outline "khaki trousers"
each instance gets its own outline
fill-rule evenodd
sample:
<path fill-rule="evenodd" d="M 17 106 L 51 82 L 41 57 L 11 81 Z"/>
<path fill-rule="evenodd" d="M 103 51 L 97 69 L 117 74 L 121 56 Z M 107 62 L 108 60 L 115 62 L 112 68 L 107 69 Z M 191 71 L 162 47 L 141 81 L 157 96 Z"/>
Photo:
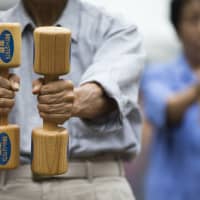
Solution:
<path fill-rule="evenodd" d="M 22 165 L 16 170 L 0 172 L 0 200 L 135 200 L 129 185 L 124 175 L 124 170 L 122 162 L 116 161 L 108 161 L 102 162 L 86 161 L 84 162 L 70 162 L 70 165 L 68 173 L 55 177 L 39 177 L 33 176 L 30 169 L 30 165 Z"/>

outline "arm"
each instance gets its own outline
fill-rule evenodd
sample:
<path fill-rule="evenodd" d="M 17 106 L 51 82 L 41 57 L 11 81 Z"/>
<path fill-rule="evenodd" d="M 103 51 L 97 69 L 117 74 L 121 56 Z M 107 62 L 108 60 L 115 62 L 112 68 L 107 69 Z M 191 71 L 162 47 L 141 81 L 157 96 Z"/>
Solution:
<path fill-rule="evenodd" d="M 169 97 L 167 101 L 167 121 L 169 125 L 174 125 L 180 123 L 183 117 L 185 112 L 190 105 L 196 102 L 197 102 L 198 98 L 199 98 L 200 88 L 199 84 L 198 84 L 191 87 L 186 90 L 175 94 Z"/>
<path fill-rule="evenodd" d="M 144 110 L 147 117 L 151 123 L 155 126 L 160 128 L 166 125 L 172 126 L 180 123 L 183 117 L 185 112 L 191 104 L 195 103 L 198 99 L 199 95 L 199 84 L 192 86 L 185 90 L 176 92 L 171 89 L 170 84 L 167 77 L 163 73 L 162 69 L 157 70 L 151 69 L 153 70 L 147 70 L 147 72 L 143 74 L 143 78 L 141 84 L 141 90 Z M 158 67 L 161 68 L 162 66 Z"/>
<path fill-rule="evenodd" d="M 96 51 L 93 57 L 93 61 L 83 75 L 80 82 L 80 86 L 72 90 L 67 89 L 67 81 L 59 81 L 63 86 L 55 85 L 58 83 L 54 83 L 41 87 L 35 86 L 39 83 L 34 83 L 33 93 L 40 93 L 39 100 L 39 109 L 42 117 L 54 121 L 56 116 L 60 118 L 62 122 L 72 116 L 79 117 L 89 126 L 99 132 L 114 132 L 121 129 L 123 117 L 134 111 L 135 113 L 139 112 L 137 103 L 138 95 L 138 85 L 140 74 L 143 68 L 144 54 L 141 44 L 141 38 L 135 26 L 129 25 L 122 25 L 111 20 L 110 23 L 105 30 L 99 32 L 98 38 L 94 36 L 90 38 L 97 38 L 93 42 L 96 47 Z M 100 29 L 105 29 L 104 23 Z M 59 88 L 56 93 L 55 88 Z M 94 30 L 92 34 L 96 33 Z"/>
<path fill-rule="evenodd" d="M 143 69 L 144 57 L 144 53 L 141 44 L 141 38 L 135 26 L 130 25 L 116 27 L 116 24 L 113 24 L 108 27 L 112 29 L 106 32 L 106 34 L 102 34 L 102 38 L 97 40 L 101 43 L 94 56 L 93 63 L 91 64 L 83 75 L 79 85 L 84 85 L 92 83 L 96 83 L 102 88 L 104 95 L 108 99 L 112 100 L 114 107 L 110 110 L 110 114 L 106 114 L 102 115 L 96 119 L 84 121 L 87 125 L 98 131 L 101 130 L 100 132 L 109 132 L 109 130 L 116 131 L 122 129 L 122 119 L 134 111 L 135 112 L 135 116 L 139 116 L 138 105 L 138 91 L 140 75 Z M 89 107 L 84 110 L 88 110 L 91 104 L 88 104 Z M 94 103 L 94 111 L 96 107 Z M 108 107 L 110 108 L 110 104 Z M 100 111 L 101 109 L 97 109 Z"/>
<path fill-rule="evenodd" d="M 74 89 L 75 99 L 73 108 L 73 112 L 72 116 L 77 117 L 88 119 L 93 119 L 108 114 L 113 111 L 117 109 L 117 106 L 114 100 L 106 96 L 102 87 L 96 83 L 89 83 L 83 85 L 79 87 Z"/>

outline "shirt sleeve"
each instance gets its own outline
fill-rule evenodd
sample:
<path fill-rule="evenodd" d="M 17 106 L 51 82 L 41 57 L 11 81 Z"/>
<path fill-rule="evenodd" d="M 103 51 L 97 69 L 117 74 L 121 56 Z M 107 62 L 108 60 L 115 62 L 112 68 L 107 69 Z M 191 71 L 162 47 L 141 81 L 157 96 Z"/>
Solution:
<path fill-rule="evenodd" d="M 146 116 L 147 119 L 157 128 L 161 128 L 165 126 L 166 124 L 166 120 L 167 102 L 168 98 L 173 94 L 172 88 L 171 90 L 170 85 L 163 74 L 158 72 L 154 73 L 154 70 L 149 69 L 148 71 L 143 74 L 141 84 L 140 86 L 144 112 Z"/>
<path fill-rule="evenodd" d="M 80 84 L 84 84 L 90 82 L 95 82 L 101 85 L 108 97 L 109 97 L 115 100 L 118 106 L 118 110 L 114 112 L 109 115 L 93 120 L 84 120 L 85 123 L 96 131 L 105 133 L 114 132 L 122 128 L 122 119 L 132 112 L 137 112 L 139 113 L 137 101 L 138 101 L 138 92 L 140 75 L 142 71 L 144 63 L 144 52 L 142 48 L 142 42 L 141 37 L 137 29 L 134 25 L 123 25 L 115 21 L 111 20 L 106 29 L 104 24 L 98 28 L 101 30 L 101 35 L 96 38 L 97 43 L 95 44 L 98 46 L 92 63 L 82 77 Z M 134 119 L 137 121 L 139 119 Z"/>

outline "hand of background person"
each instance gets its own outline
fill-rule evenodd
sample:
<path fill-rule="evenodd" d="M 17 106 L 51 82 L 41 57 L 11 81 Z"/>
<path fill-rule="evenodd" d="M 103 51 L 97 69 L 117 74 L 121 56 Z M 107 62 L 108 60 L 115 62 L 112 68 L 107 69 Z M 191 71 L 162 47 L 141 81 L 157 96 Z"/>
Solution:
<path fill-rule="evenodd" d="M 200 103 L 200 82 L 199 82 L 195 85 L 194 86 L 196 93 L 196 95 L 197 99 L 196 97 L 197 101 L 199 101 Z"/>

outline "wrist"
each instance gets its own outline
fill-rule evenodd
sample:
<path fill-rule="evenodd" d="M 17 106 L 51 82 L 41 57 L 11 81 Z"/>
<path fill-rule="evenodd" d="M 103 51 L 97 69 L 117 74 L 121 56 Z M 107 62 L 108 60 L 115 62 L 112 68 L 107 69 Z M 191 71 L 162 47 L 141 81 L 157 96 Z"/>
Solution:
<path fill-rule="evenodd" d="M 101 98 L 103 97 L 104 93 L 103 89 L 98 85 L 98 84 L 90 82 L 92 83 L 87 83 L 78 87 L 74 89 L 74 93 L 75 99 L 73 106 L 72 117 L 89 118 L 93 117 L 93 113 L 95 113 L 93 109 L 95 103 L 96 110 L 99 110 L 97 109 L 98 105 L 97 104 L 102 100 Z"/>
<path fill-rule="evenodd" d="M 78 88 L 74 88 L 74 95 L 75 99 L 74 100 L 72 113 L 72 117 L 78 117 L 78 116 L 80 112 L 80 103 L 78 102 L 80 102 L 79 98 L 80 100 L 80 96 L 81 90 L 80 92 L 80 87 L 76 87 Z"/>

